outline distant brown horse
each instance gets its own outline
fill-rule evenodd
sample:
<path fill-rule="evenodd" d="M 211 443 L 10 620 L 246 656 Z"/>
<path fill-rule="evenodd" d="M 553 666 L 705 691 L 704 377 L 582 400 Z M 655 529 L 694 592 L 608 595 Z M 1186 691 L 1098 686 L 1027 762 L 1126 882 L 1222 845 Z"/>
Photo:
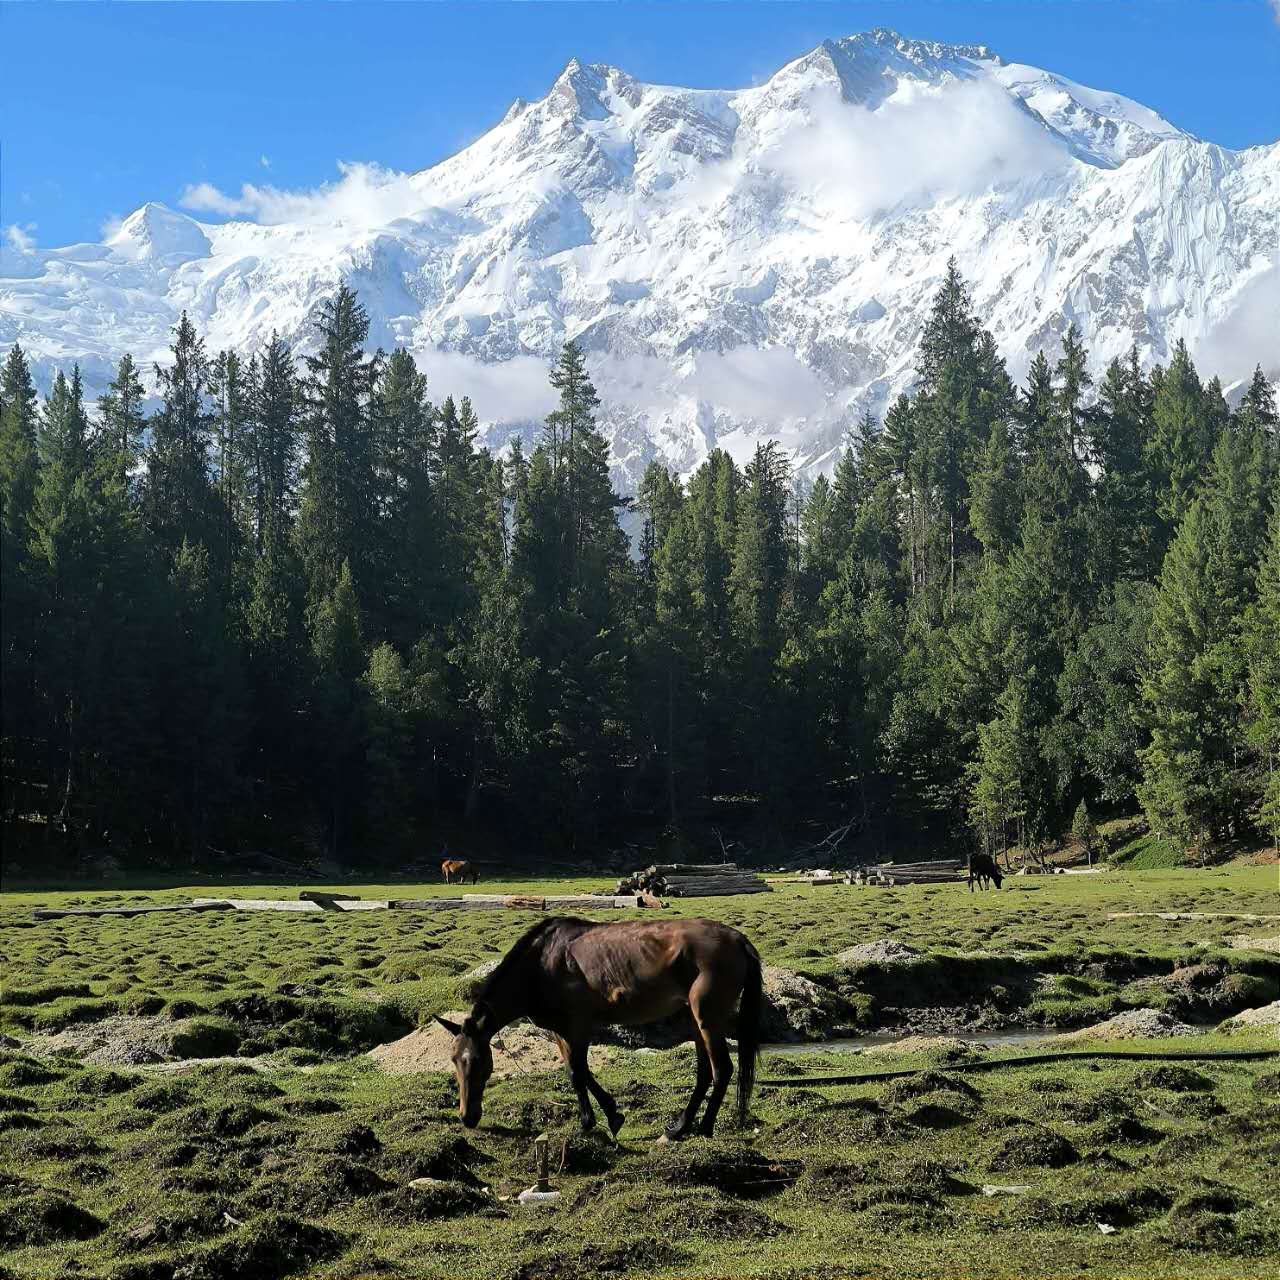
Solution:
<path fill-rule="evenodd" d="M 442 862 L 441 868 L 445 883 L 465 883 L 469 878 L 473 884 L 478 883 L 478 869 L 470 860 L 455 859 L 449 859 Z"/>
<path fill-rule="evenodd" d="M 736 1006 L 739 1059 L 737 1102 L 740 1121 L 745 1121 L 754 1082 L 763 987 L 760 957 L 748 939 L 738 931 L 715 921 L 696 919 L 603 923 L 556 916 L 535 924 L 511 949 L 481 987 L 473 1008 L 461 1026 L 437 1018 L 455 1037 L 452 1056 L 459 1085 L 459 1115 L 469 1129 L 480 1122 L 484 1089 L 493 1069 L 490 1040 L 503 1027 L 523 1016 L 555 1035 L 577 1095 L 582 1128 L 595 1126 L 591 1096 L 600 1104 L 612 1134 L 618 1134 L 624 1118 L 613 1097 L 597 1082 L 588 1065 L 588 1049 L 595 1029 L 605 1024 L 650 1024 L 688 1007 L 694 1023 L 697 1070 L 694 1091 L 680 1115 L 667 1127 L 665 1137 L 674 1141 L 690 1134 L 704 1096 L 708 1099 L 698 1132 L 710 1136 L 733 1070 L 727 1039 Z"/>

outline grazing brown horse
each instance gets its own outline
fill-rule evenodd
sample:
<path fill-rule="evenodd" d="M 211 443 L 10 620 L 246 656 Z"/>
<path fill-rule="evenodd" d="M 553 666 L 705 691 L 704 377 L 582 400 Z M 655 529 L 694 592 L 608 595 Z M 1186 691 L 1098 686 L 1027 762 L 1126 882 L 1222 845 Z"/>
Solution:
<path fill-rule="evenodd" d="M 553 916 L 536 924 L 515 944 L 481 987 L 473 1008 L 461 1026 L 437 1018 L 455 1037 L 452 1056 L 459 1085 L 459 1113 L 464 1125 L 473 1129 L 480 1121 L 484 1089 L 492 1071 L 491 1038 L 505 1026 L 523 1016 L 555 1035 L 578 1098 L 582 1128 L 589 1129 L 596 1123 L 590 1097 L 598 1102 L 614 1136 L 623 1125 L 623 1114 L 589 1069 L 588 1050 L 594 1029 L 607 1024 L 640 1025 L 657 1021 L 688 1007 L 694 1023 L 697 1070 L 694 1090 L 682 1112 L 667 1128 L 665 1137 L 674 1141 L 692 1133 L 700 1104 L 708 1097 L 699 1132 L 711 1136 L 733 1069 L 726 1038 L 740 1002 L 737 1024 L 739 1055 L 737 1103 L 740 1121 L 744 1122 L 754 1082 L 763 984 L 760 957 L 748 939 L 738 931 L 715 921 L 696 919 L 602 923 Z"/>
<path fill-rule="evenodd" d="M 447 859 L 440 864 L 445 883 L 465 883 L 469 878 L 473 884 L 478 884 L 478 869 L 470 860 L 456 859 Z"/>

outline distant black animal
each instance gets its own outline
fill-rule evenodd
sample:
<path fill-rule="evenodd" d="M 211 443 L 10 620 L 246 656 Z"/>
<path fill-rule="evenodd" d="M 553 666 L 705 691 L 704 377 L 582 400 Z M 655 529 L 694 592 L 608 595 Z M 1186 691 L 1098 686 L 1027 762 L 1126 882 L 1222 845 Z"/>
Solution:
<path fill-rule="evenodd" d="M 980 888 L 985 890 L 988 886 L 987 881 L 993 881 L 997 890 L 1001 888 L 1002 882 L 1002 876 L 993 858 L 986 854 L 972 854 L 969 860 L 968 886 L 972 893 L 976 879 Z"/>

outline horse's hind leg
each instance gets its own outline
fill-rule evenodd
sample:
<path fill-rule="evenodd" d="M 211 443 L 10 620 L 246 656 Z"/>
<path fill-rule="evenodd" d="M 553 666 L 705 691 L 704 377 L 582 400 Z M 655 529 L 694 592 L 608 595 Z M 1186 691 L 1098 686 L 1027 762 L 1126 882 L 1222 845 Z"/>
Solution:
<path fill-rule="evenodd" d="M 733 1065 L 725 1036 L 721 1030 L 709 1031 L 700 1026 L 699 1030 L 705 1039 L 712 1072 L 712 1085 L 699 1130 L 701 1134 L 708 1137 L 713 1135 L 718 1112 L 733 1074 Z"/>
<path fill-rule="evenodd" d="M 684 1138 L 692 1131 L 697 1114 L 712 1080 L 711 1062 L 701 1032 L 695 1029 L 694 1041 L 697 1058 L 696 1076 L 694 1089 L 681 1115 L 666 1128 L 664 1136 L 672 1141 Z"/>

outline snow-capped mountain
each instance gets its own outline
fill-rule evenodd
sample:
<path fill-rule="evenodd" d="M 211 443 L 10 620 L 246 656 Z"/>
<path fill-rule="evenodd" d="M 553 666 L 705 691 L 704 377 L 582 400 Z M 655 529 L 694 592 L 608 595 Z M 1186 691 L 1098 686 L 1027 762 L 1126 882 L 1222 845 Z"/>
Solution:
<path fill-rule="evenodd" d="M 878 30 L 823 44 L 748 90 L 697 90 L 640 83 L 618 68 L 571 61 L 541 101 L 516 101 L 498 125 L 451 159 L 412 175 L 348 164 L 339 181 L 308 194 L 249 187 L 231 197 L 204 186 L 184 193 L 185 207 L 231 218 L 204 222 L 156 203 L 135 211 L 104 242 L 43 251 L 15 237 L 0 266 L 0 347 L 20 340 L 45 385 L 56 367 L 80 360 L 90 389 L 101 389 L 121 351 L 162 360 L 173 321 L 185 307 L 212 348 L 259 345 L 274 329 L 304 349 L 317 303 L 345 278 L 372 316 L 371 344 L 410 346 L 438 395 L 471 393 L 496 442 L 547 412 L 546 363 L 568 336 L 590 351 L 621 482 L 632 483 L 653 455 L 687 471 L 717 443 L 742 457 L 760 437 L 780 437 L 802 467 L 824 467 L 850 420 L 910 387 L 916 339 L 949 255 L 954 254 L 1016 377 L 1040 345 L 1052 352 L 1072 319 L 1081 326 L 1098 365 L 1137 343 L 1147 362 L 1163 361 L 1178 338 L 1227 382 L 1247 376 L 1256 362 L 1280 372 L 1280 142 L 1235 152 L 1193 137 L 1134 101 L 1003 59 L 985 47 L 937 45 Z"/>

